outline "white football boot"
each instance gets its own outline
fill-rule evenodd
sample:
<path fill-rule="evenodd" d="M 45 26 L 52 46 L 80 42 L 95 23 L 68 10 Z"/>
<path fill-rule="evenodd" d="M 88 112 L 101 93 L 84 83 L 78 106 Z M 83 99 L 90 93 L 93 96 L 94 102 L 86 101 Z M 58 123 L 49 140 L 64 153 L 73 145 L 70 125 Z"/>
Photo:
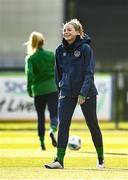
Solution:
<path fill-rule="evenodd" d="M 54 162 L 47 164 L 43 165 L 46 167 L 44 168 L 53 169 L 63 169 L 64 168 L 62 164 L 58 161 L 54 161 Z"/>

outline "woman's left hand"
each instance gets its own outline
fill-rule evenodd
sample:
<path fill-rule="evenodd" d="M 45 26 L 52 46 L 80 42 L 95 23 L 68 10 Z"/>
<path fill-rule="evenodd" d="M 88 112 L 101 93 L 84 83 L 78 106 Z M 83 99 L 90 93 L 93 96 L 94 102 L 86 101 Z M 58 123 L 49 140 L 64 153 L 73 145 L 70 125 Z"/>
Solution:
<path fill-rule="evenodd" d="M 78 98 L 78 104 L 82 105 L 85 101 L 85 99 Z"/>

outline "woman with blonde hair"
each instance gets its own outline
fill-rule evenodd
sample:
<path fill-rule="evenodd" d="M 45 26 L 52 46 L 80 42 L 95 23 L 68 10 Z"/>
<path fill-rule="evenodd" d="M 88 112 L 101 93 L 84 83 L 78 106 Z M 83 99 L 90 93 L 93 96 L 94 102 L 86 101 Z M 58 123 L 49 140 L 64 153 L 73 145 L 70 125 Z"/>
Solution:
<path fill-rule="evenodd" d="M 57 149 L 57 153 L 55 161 L 49 164 L 45 164 L 45 168 L 56 169 L 60 169 L 64 168 L 64 158 L 68 141 L 69 135 L 69 130 L 73 113 L 75 109 L 77 102 L 79 103 L 92 137 L 93 142 L 97 153 L 97 163 L 96 168 L 104 168 L 104 159 L 103 148 L 102 135 L 98 123 L 96 111 L 96 102 L 97 90 L 94 83 L 94 76 L 95 60 L 92 49 L 90 45 L 91 40 L 89 36 L 84 33 L 83 28 L 80 22 L 76 19 L 73 19 L 63 25 L 63 39 L 62 44 L 57 47 L 56 52 L 56 83 L 58 88 L 59 94 L 58 111 L 59 123 L 58 138 Z"/>
<path fill-rule="evenodd" d="M 54 53 L 43 48 L 44 44 L 44 38 L 42 34 L 38 32 L 32 32 L 29 37 L 29 41 L 24 44 L 27 45 L 27 55 L 25 59 L 25 70 L 27 78 L 27 91 L 30 97 L 34 97 L 34 103 L 37 114 L 38 124 L 38 134 L 40 141 L 42 150 L 45 150 L 45 141 L 44 143 L 45 137 L 45 112 L 46 106 L 47 104 L 48 108 L 50 115 L 50 136 L 52 141 L 52 145 L 55 146 L 57 145 L 55 135 L 56 130 L 57 132 L 57 123 L 58 125 L 57 118 L 57 112 L 58 100 L 57 89 L 54 78 L 54 64 L 55 60 Z"/>

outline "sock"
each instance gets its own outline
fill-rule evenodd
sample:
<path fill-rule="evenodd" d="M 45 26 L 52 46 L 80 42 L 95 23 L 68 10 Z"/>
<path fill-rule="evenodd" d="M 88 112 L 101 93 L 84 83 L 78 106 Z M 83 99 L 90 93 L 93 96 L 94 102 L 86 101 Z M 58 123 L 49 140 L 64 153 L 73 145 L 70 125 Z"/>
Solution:
<path fill-rule="evenodd" d="M 98 160 L 102 160 L 101 159 L 103 160 L 104 159 L 103 150 L 103 146 L 99 147 L 96 147 L 97 154 L 98 156 Z"/>
<path fill-rule="evenodd" d="M 57 130 L 57 126 L 53 125 L 51 125 L 50 132 L 51 132 L 55 133 Z"/>
<path fill-rule="evenodd" d="M 57 148 L 57 160 L 63 165 L 64 158 L 66 150 L 65 148 Z"/>
<path fill-rule="evenodd" d="M 44 135 L 39 135 L 39 137 L 41 145 L 42 150 L 45 150 L 44 139 Z"/>

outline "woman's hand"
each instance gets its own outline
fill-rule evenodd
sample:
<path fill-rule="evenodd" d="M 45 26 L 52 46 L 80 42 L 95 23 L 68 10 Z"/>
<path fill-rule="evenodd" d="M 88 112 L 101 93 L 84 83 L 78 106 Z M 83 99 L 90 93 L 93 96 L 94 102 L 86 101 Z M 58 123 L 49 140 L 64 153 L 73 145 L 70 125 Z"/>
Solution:
<path fill-rule="evenodd" d="M 82 99 L 78 98 L 78 104 L 82 105 L 85 101 L 85 99 Z"/>
<path fill-rule="evenodd" d="M 85 101 L 85 97 L 80 95 L 78 97 L 78 104 L 82 105 Z"/>

